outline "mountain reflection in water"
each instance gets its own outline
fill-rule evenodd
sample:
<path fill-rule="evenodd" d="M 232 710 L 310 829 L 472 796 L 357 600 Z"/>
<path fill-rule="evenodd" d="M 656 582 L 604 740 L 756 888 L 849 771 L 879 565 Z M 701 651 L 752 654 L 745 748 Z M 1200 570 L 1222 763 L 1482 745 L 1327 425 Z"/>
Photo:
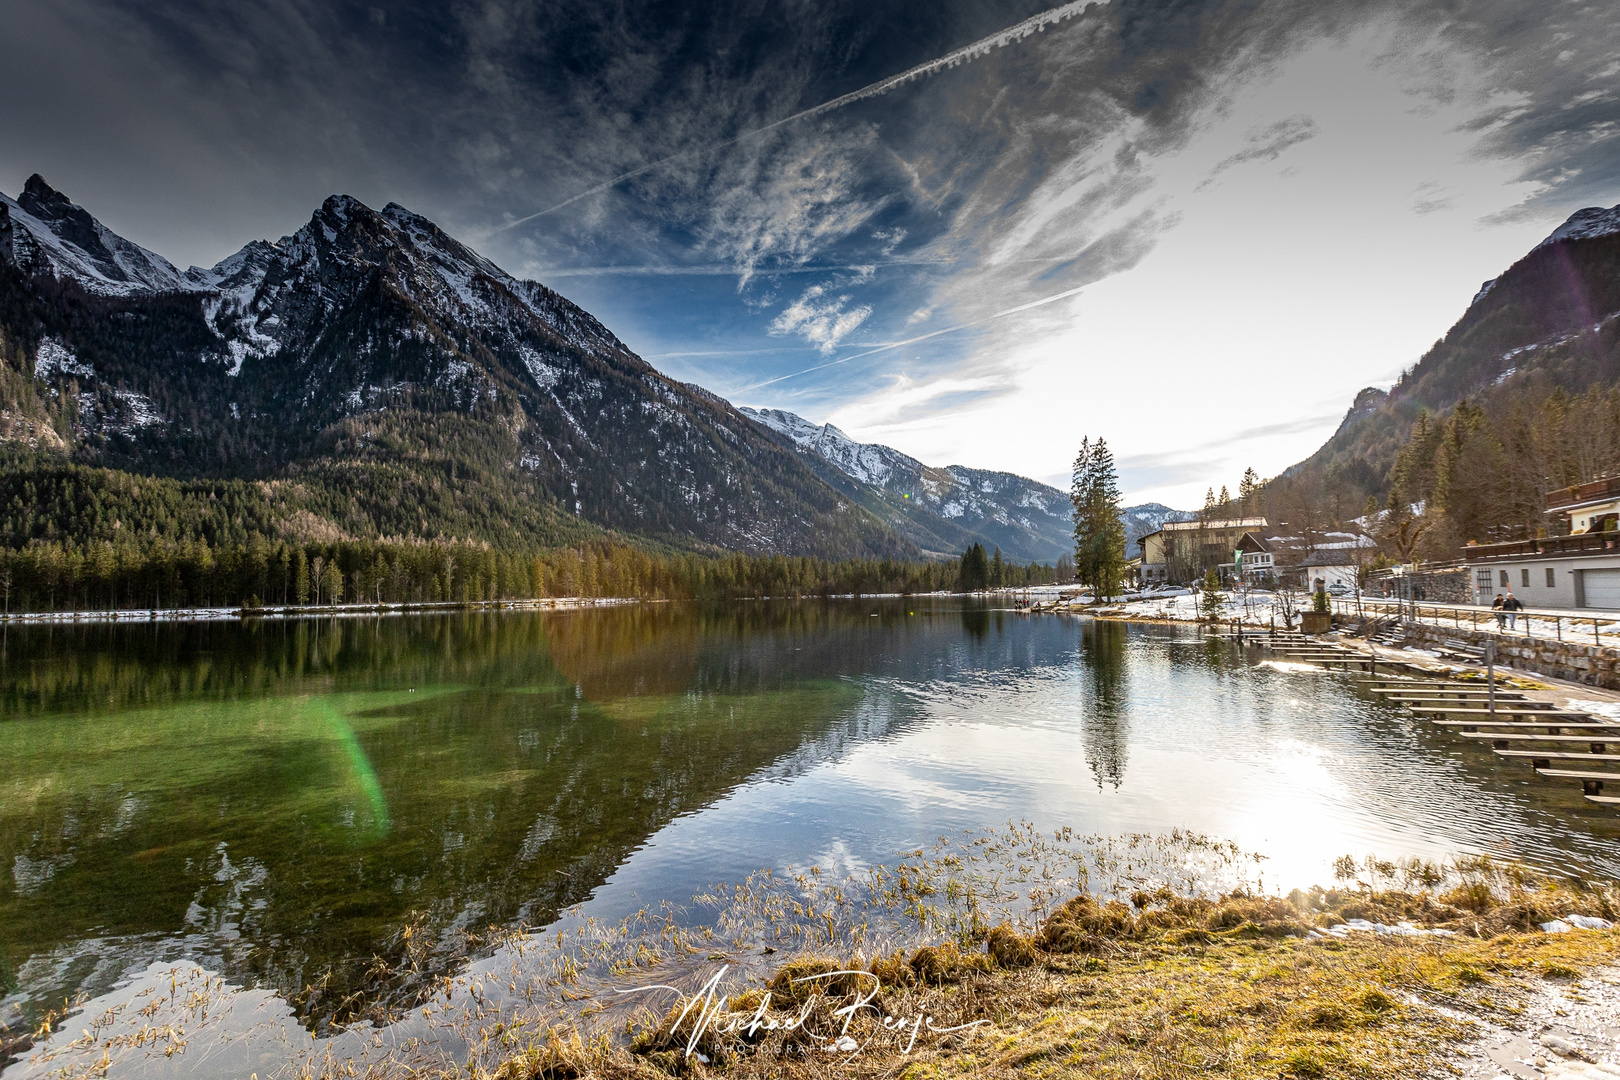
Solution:
<path fill-rule="evenodd" d="M 980 601 L 940 598 L 714 605 L 660 604 L 552 614 L 520 612 L 356 619 L 0 629 L 0 1021 L 15 1033 L 65 996 L 98 994 L 150 962 L 185 959 L 285 998 L 314 1029 L 408 1004 L 424 980 L 487 948 L 489 927 L 544 926 L 573 904 L 608 919 L 770 866 L 855 871 L 953 831 L 1019 820 L 1101 834 L 1197 828 L 1267 855 L 1266 883 L 1311 885 L 1336 855 L 1502 853 L 1546 865 L 1615 873 L 1616 818 L 1458 738 L 1361 694 L 1348 676 L 1281 673 L 1192 629 L 1025 615 Z"/>

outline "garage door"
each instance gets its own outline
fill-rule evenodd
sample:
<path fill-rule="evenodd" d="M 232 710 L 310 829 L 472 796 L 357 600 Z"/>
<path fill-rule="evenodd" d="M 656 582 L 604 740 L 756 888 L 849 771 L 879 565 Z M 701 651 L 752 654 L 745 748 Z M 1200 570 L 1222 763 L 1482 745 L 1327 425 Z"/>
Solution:
<path fill-rule="evenodd" d="M 1584 596 L 1584 607 L 1591 608 L 1620 610 L 1620 569 L 1588 569 L 1583 572 Z"/>

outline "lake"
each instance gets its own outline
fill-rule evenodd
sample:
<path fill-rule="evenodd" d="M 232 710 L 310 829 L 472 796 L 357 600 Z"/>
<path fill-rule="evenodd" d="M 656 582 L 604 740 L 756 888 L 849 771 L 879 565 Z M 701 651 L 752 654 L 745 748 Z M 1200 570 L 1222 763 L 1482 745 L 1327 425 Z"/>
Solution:
<path fill-rule="evenodd" d="M 1331 883 L 1334 857 L 1492 854 L 1563 872 L 1620 873 L 1617 818 L 1579 795 L 1359 692 L 1348 675 L 1286 671 L 1191 628 L 1026 615 L 962 597 L 642 606 L 562 612 L 503 612 L 223 623 L 7 627 L 0 634 L 0 1017 L 14 1037 L 64 998 L 101 996 L 155 961 L 187 961 L 285 1001 L 315 1031 L 407 989 L 375 974 L 375 962 L 409 953 L 427 973 L 456 970 L 486 927 L 545 926 L 571 905 L 607 921 L 769 867 L 854 871 L 950 833 L 1015 821 L 1105 835 L 1193 828 L 1259 853 L 1268 890 Z"/>

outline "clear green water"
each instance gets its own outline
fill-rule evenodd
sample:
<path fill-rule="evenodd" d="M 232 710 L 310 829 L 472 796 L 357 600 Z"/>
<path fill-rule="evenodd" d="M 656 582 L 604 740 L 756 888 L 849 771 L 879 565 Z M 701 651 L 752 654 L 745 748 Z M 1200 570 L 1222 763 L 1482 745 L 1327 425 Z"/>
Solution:
<path fill-rule="evenodd" d="M 951 831 L 1019 820 L 1104 834 L 1193 827 L 1268 855 L 1268 881 L 1284 888 L 1325 880 L 1333 856 L 1496 852 L 1552 867 L 1616 873 L 1616 816 L 1586 805 L 1575 788 L 1550 784 L 1358 693 L 1347 677 L 1283 673 L 1189 630 L 1022 616 L 952 599 L 637 606 L 593 611 L 83 628 L 10 627 L 0 639 L 0 1016 L 15 1030 L 67 995 L 102 993 L 155 960 L 191 959 L 242 987 L 263 987 L 293 1003 L 316 1027 L 410 992 L 397 978 L 368 975 L 376 957 L 398 961 L 411 935 L 434 942 L 424 972 L 454 970 L 467 945 L 457 931 L 549 922 L 569 904 L 608 918 L 767 866 L 859 867 Z"/>

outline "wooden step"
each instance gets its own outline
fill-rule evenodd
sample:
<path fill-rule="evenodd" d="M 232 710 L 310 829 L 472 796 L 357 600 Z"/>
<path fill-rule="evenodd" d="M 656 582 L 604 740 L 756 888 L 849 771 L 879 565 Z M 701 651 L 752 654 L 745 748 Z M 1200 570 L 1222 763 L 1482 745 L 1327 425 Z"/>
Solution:
<path fill-rule="evenodd" d="M 1550 718 L 1576 718 L 1583 722 L 1591 719 L 1591 714 L 1583 712 L 1551 709 L 1529 708 L 1518 705 L 1500 705 L 1494 710 L 1482 708 L 1439 706 L 1424 706 L 1404 705 L 1408 710 L 1426 715 L 1449 715 L 1454 714 L 1483 716 L 1500 715 L 1523 716 L 1533 716 Z M 1609 721 L 1605 726 L 1620 726 L 1620 721 Z"/>
<path fill-rule="evenodd" d="M 1568 753 L 1514 750 L 1494 749 L 1494 754 L 1506 758 L 1538 760 L 1620 762 L 1620 754 L 1594 753 Z"/>
<path fill-rule="evenodd" d="M 1540 775 L 1550 778 L 1588 780 L 1600 782 L 1607 781 L 1620 781 L 1620 772 L 1556 769 L 1545 769 L 1539 768 L 1535 771 Z"/>
<path fill-rule="evenodd" d="M 1434 702 L 1439 703 L 1450 702 L 1458 704 L 1489 703 L 1492 699 L 1492 695 L 1480 694 L 1450 694 L 1434 693 L 1432 694 L 1384 694 L 1380 695 L 1384 700 L 1396 703 L 1419 702 Z M 1503 692 L 1493 696 L 1497 702 L 1505 702 L 1517 706 L 1541 706 L 1549 709 L 1553 707 L 1551 703 L 1531 701 L 1522 695 Z"/>
<path fill-rule="evenodd" d="M 1530 735 L 1522 730 L 1512 730 L 1508 732 L 1475 732 L 1465 729 L 1457 733 L 1470 738 L 1491 738 L 1500 742 L 1523 743 L 1620 743 L 1620 731 L 1607 727 L 1595 730 L 1582 729 L 1576 725 L 1576 730 L 1584 730 L 1583 735 Z M 1528 727 L 1541 727 L 1541 724 L 1493 724 L 1489 727 L 1515 727 L 1521 729 Z M 1451 721 L 1444 727 L 1456 727 L 1459 722 Z M 1572 725 L 1564 724 L 1567 729 Z"/>

